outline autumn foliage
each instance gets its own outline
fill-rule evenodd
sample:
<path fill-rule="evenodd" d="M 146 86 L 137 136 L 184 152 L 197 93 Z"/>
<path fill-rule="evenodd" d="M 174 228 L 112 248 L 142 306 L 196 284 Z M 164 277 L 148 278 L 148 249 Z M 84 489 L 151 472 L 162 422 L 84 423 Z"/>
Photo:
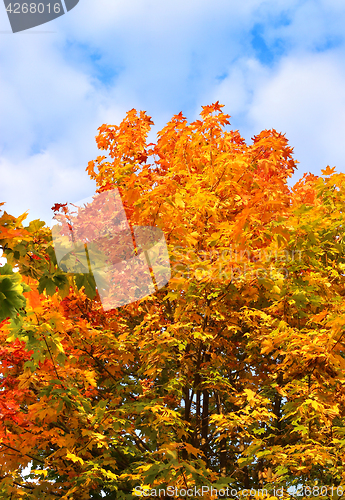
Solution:
<path fill-rule="evenodd" d="M 343 238 L 345 189 L 345 176 L 328 167 L 319 176 L 307 174 L 291 189 L 287 183 L 297 166 L 286 138 L 274 130 L 263 130 L 248 146 L 238 132 L 230 130 L 229 118 L 218 103 L 203 107 L 199 120 L 189 124 L 180 112 L 159 132 L 156 144 L 146 144 L 152 121 L 144 112 L 129 111 L 119 126 L 101 125 L 96 140 L 102 155 L 88 164 L 87 172 L 97 183 L 98 192 L 119 189 L 130 226 L 154 226 L 162 229 L 168 245 L 172 274 L 168 284 L 150 296 L 116 309 L 104 311 L 91 274 L 64 273 L 57 265 L 50 229 L 38 220 L 25 226 L 25 215 L 16 219 L 4 211 L 0 218 L 0 244 L 8 263 L 0 268 L 0 499 L 68 499 L 133 498 L 133 488 L 142 486 L 151 497 L 169 485 L 178 489 L 208 486 L 237 490 L 265 488 L 264 497 L 272 496 L 274 488 L 284 487 L 284 498 L 292 485 L 315 488 L 313 498 L 338 497 L 337 488 L 344 484 L 345 423 L 344 352 L 345 315 L 345 251 Z M 66 214 L 66 204 L 54 204 L 55 213 Z M 321 495 L 321 485 L 336 488 Z"/>

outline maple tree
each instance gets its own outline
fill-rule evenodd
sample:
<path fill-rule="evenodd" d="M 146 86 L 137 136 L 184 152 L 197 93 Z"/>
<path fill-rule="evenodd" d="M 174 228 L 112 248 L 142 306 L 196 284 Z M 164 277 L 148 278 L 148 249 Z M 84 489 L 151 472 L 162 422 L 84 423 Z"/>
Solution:
<path fill-rule="evenodd" d="M 343 468 L 345 441 L 344 317 L 345 269 L 343 230 L 344 225 L 345 176 L 328 167 L 318 176 L 307 174 L 291 189 L 286 182 L 297 167 L 286 137 L 274 130 L 263 130 L 248 146 L 238 132 L 229 130 L 229 118 L 218 103 L 203 107 L 199 120 L 189 124 L 180 112 L 158 134 L 157 143 L 146 143 L 152 122 L 145 112 L 129 111 L 119 126 L 102 125 L 96 138 L 99 149 L 106 153 L 87 165 L 88 175 L 97 182 L 98 194 L 118 188 L 130 226 L 152 226 L 163 230 L 169 250 L 172 276 L 168 283 L 149 296 L 115 309 L 104 310 L 91 272 L 65 272 L 58 266 L 50 229 L 41 220 L 24 225 L 26 214 L 17 219 L 3 211 L 0 220 L 0 244 L 8 263 L 0 268 L 0 363 L 1 377 L 0 406 L 0 498 L 55 499 L 133 498 L 134 487 L 145 487 L 149 497 L 170 485 L 179 489 L 206 486 L 237 489 L 265 488 L 268 498 L 279 487 L 302 486 L 310 488 L 314 497 L 340 497 L 345 478 Z M 53 211 L 67 217 L 66 204 L 55 204 Z"/>

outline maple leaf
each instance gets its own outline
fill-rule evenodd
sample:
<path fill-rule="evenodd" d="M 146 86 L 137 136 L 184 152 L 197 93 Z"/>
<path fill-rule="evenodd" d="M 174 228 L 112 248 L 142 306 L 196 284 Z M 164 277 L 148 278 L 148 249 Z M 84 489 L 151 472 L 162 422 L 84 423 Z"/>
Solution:
<path fill-rule="evenodd" d="M 114 189 L 114 186 L 109 182 L 107 182 L 107 183 L 99 187 L 96 192 L 99 193 L 100 193 Z"/>
<path fill-rule="evenodd" d="M 67 207 L 67 203 L 55 203 L 53 207 L 51 208 L 54 212 L 58 212 L 61 208 L 66 207 Z"/>
<path fill-rule="evenodd" d="M 40 220 L 23 227 L 23 219 L 5 213 L 0 216 L 0 246 L 9 264 L 0 268 L 0 413 L 1 467 L 0 490 L 4 498 L 43 498 L 99 498 L 100 487 L 105 498 L 126 497 L 138 483 L 158 497 L 160 487 L 189 488 L 231 484 L 237 491 L 267 487 L 267 496 L 275 496 L 277 486 L 287 488 L 294 484 L 341 484 L 345 427 L 344 371 L 345 285 L 344 209 L 345 176 L 328 167 L 321 172 L 326 178 L 306 173 L 291 189 L 287 183 L 297 164 L 285 135 L 273 130 L 262 130 L 249 146 L 237 131 L 227 130 L 229 116 L 223 113 L 219 102 L 202 107 L 200 119 L 189 124 L 182 113 L 175 115 L 157 135 L 156 144 L 147 144 L 152 119 L 143 111 L 130 110 L 118 125 L 101 125 L 96 142 L 105 153 L 88 164 L 87 170 L 100 192 L 118 187 L 131 228 L 142 226 L 161 229 L 168 243 L 173 275 L 169 282 L 139 300 L 104 311 L 93 273 L 62 273 L 51 240 L 51 231 Z M 55 204 L 53 209 L 72 226 L 91 237 L 101 229 L 104 237 L 124 222 L 117 208 L 110 204 L 97 206 L 97 217 L 86 207 L 77 209 L 83 217 L 80 230 L 66 216 L 67 204 Z M 144 276 L 131 267 L 132 273 L 118 273 L 112 292 L 119 299 L 129 289 L 139 289 Z M 108 250 L 106 265 L 117 267 L 126 252 L 114 238 Z M 143 260 L 148 255 L 157 266 L 152 268 L 152 279 L 159 284 L 160 250 L 135 248 Z M 22 478 L 23 471 L 33 461 L 31 476 Z M 326 496 L 331 492 L 319 489 L 314 496 Z M 146 165 L 146 153 L 155 159 Z"/>
<path fill-rule="evenodd" d="M 334 174 L 334 173 L 336 169 L 336 167 L 331 168 L 328 164 L 326 168 L 327 169 L 321 169 L 322 174 L 327 176 L 330 175 Z"/>
<path fill-rule="evenodd" d="M 25 299 L 23 295 L 23 291 L 27 291 L 27 287 L 21 283 L 20 275 L 14 272 L 9 264 L 6 264 L 0 268 L 0 321 L 1 321 L 7 318 L 15 318 L 23 307 L 25 306 Z"/>

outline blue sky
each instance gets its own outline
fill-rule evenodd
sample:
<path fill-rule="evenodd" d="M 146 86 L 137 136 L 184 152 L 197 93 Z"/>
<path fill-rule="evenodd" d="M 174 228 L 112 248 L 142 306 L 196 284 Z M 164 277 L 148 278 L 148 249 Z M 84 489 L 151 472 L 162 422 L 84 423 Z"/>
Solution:
<path fill-rule="evenodd" d="M 17 216 L 29 209 L 29 220 L 37 218 L 49 221 L 52 215 L 50 208 L 56 202 L 74 202 L 93 194 L 95 186 L 85 172 L 87 162 L 98 155 L 94 138 L 101 123 L 118 124 L 129 109 L 146 110 L 155 123 L 151 139 L 173 115 L 181 111 L 191 121 L 197 118 L 202 106 L 219 100 L 230 115 L 232 128 L 238 129 L 247 142 L 264 128 L 272 128 L 285 133 L 299 163 L 295 181 L 307 171 L 317 174 L 329 164 L 344 172 L 345 162 L 345 4 L 342 0 L 305 1 L 283 0 L 207 0 L 80 0 L 75 9 L 51 22 L 24 32 L 12 34 L 4 7 L 0 4 L 0 201 L 6 201 L 5 210 Z"/>

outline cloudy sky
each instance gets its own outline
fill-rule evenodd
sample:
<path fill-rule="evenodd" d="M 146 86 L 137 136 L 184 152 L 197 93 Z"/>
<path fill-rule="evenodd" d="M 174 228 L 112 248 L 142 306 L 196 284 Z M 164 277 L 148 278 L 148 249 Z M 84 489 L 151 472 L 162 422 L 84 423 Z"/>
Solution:
<path fill-rule="evenodd" d="M 87 162 L 98 155 L 94 137 L 101 123 L 118 124 L 130 108 L 145 110 L 154 120 L 152 139 L 170 118 L 181 111 L 191 121 L 197 118 L 202 106 L 219 100 L 231 116 L 231 124 L 248 142 L 264 128 L 273 128 L 286 134 L 300 164 L 294 182 L 307 171 L 317 174 L 329 164 L 344 172 L 345 162 L 345 2 L 341 0 L 125 0 L 81 0 L 74 9 L 55 20 L 24 32 L 12 33 L 4 6 L 0 3 L 0 201 L 6 201 L 5 210 L 17 216 L 29 209 L 29 220 L 40 218 L 48 222 L 52 215 L 50 208 L 56 202 L 75 202 L 94 193 L 95 186 L 85 172 Z"/>

